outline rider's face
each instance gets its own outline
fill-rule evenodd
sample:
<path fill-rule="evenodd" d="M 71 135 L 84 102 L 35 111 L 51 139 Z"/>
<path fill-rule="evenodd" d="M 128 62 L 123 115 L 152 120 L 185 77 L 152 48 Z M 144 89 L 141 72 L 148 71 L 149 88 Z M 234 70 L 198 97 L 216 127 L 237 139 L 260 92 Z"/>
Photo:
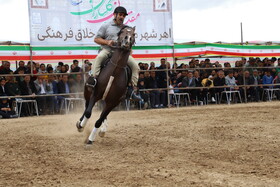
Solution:
<path fill-rule="evenodd" d="M 115 18 L 116 22 L 118 25 L 122 25 L 124 20 L 126 16 L 126 14 L 122 13 L 117 13 L 116 15 L 115 13 Z"/>

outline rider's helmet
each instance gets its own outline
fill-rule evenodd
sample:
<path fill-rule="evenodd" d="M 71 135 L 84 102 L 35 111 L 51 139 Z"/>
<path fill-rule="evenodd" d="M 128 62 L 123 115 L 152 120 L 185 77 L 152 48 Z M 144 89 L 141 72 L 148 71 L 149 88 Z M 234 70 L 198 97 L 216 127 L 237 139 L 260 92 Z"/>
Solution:
<path fill-rule="evenodd" d="M 119 6 L 115 8 L 114 13 L 125 13 L 123 14 L 128 15 L 127 12 L 127 11 L 124 7 L 120 6 Z"/>

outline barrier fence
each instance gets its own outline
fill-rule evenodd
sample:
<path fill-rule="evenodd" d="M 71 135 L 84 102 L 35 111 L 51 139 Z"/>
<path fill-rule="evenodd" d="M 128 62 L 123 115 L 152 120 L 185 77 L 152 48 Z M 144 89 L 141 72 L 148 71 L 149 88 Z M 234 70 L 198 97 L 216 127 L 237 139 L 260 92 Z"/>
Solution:
<path fill-rule="evenodd" d="M 244 72 L 250 70 L 272 70 L 280 67 L 247 67 L 243 66 L 243 67 L 221 67 L 199 68 L 201 67 L 182 69 L 162 69 L 144 70 L 140 70 L 140 72 L 165 72 L 166 74 L 166 87 L 164 88 L 152 88 L 140 89 L 137 91 L 141 92 L 162 91 L 166 92 L 167 106 L 170 106 L 171 101 L 168 92 L 172 90 L 177 90 L 181 91 L 182 90 L 186 91 L 191 90 L 216 89 L 222 88 L 224 89 L 228 89 L 234 87 L 233 85 L 227 86 L 222 86 L 200 87 L 182 87 L 170 88 L 170 78 L 169 76 L 170 72 L 179 71 L 194 71 L 213 70 L 220 71 L 218 70 L 228 71 L 235 70 L 239 71 L 242 70 L 243 72 L 243 84 L 241 85 L 237 85 L 238 87 L 243 89 L 243 90 L 244 98 L 245 103 L 247 103 L 247 89 L 244 89 L 245 88 L 257 87 L 260 88 L 266 87 L 271 88 L 279 87 L 280 89 L 280 83 L 249 85 L 245 83 L 246 78 Z M 54 94 L 34 95 L 30 95 L 8 96 L 1 96 L 0 99 L 7 98 L 9 99 L 14 98 L 36 98 L 43 97 L 64 96 L 77 97 L 82 95 L 84 93 L 82 92 L 77 92 L 79 93 L 59 94 Z M 76 72 L 74 73 L 44 73 L 40 74 L 40 73 L 36 74 L 30 73 L 32 74 L 8 74 L 2 75 L 0 76 L 7 77 L 16 77 L 21 76 L 19 77 L 30 76 L 47 76 L 52 75 L 56 76 L 61 75 L 75 75 L 79 74 L 83 75 L 84 79 L 88 73 L 89 72 Z"/>

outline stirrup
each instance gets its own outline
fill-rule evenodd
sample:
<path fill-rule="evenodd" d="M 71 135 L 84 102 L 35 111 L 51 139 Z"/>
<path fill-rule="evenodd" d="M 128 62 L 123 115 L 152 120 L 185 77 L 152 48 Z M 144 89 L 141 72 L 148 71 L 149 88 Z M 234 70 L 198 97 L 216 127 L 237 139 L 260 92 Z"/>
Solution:
<path fill-rule="evenodd" d="M 89 84 L 87 81 L 86 86 L 93 88 L 95 87 L 97 83 L 97 79 L 93 77 L 92 78 L 94 79 L 92 79 L 94 82 L 90 84 L 90 82 Z"/>

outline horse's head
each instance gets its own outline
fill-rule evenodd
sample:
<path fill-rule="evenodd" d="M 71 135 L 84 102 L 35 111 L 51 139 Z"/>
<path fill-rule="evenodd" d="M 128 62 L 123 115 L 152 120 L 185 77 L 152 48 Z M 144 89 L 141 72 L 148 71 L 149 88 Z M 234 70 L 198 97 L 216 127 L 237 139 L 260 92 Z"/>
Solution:
<path fill-rule="evenodd" d="M 122 28 L 118 34 L 118 38 L 117 42 L 119 47 L 124 48 L 122 49 L 130 50 L 135 43 L 135 27 L 131 28 L 133 27 L 126 26 Z"/>

